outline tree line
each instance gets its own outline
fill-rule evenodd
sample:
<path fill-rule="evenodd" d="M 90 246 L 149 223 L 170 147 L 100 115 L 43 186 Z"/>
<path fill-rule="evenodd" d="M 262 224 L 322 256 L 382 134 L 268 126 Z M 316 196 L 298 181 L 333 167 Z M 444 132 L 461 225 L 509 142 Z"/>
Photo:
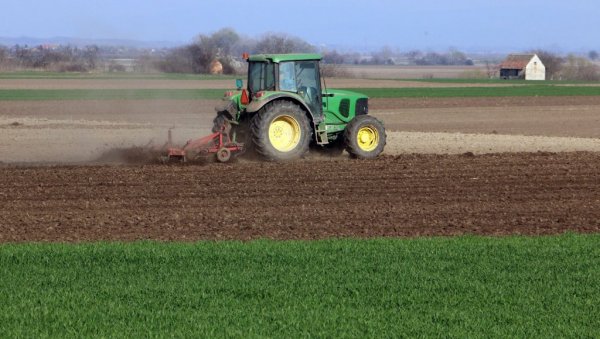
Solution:
<path fill-rule="evenodd" d="M 40 69 L 63 72 L 71 71 L 86 72 L 101 69 L 111 71 L 124 71 L 124 66 L 113 61 L 118 58 L 134 59 L 135 71 L 144 72 L 154 71 L 173 73 L 210 73 L 213 62 L 218 61 L 224 74 L 232 74 L 244 71 L 244 64 L 241 58 L 242 53 L 303 53 L 318 52 L 323 55 L 323 70 L 327 76 L 343 76 L 348 75 L 342 65 L 393 65 L 397 64 L 423 66 L 434 65 L 462 65 L 467 66 L 474 65 L 474 61 L 463 52 L 453 48 L 443 52 L 424 51 L 415 50 L 404 52 L 385 47 L 371 53 L 341 52 L 317 47 L 297 37 L 279 33 L 269 33 L 258 38 L 244 37 L 231 28 L 225 28 L 208 35 L 200 34 L 190 43 L 176 48 L 155 50 L 90 45 L 82 47 L 66 46 L 38 46 L 32 47 L 16 45 L 10 48 L 0 46 L 0 69 Z M 600 71 L 594 61 L 600 57 L 597 51 L 590 51 L 587 56 L 569 55 L 565 57 L 545 50 L 532 50 L 531 53 L 537 53 L 547 68 L 547 79 L 584 80 L 600 80 Z M 496 76 L 497 61 L 488 62 L 488 77 Z"/>
<path fill-rule="evenodd" d="M 98 65 L 99 57 L 99 47 L 95 46 L 87 46 L 82 48 L 70 46 L 37 46 L 32 48 L 27 46 L 16 45 L 11 48 L 0 46 L 0 68 L 40 69 L 61 72 L 84 72 L 96 69 Z"/>
<path fill-rule="evenodd" d="M 267 34 L 259 39 L 255 39 L 241 36 L 234 30 L 229 28 L 224 28 L 210 35 L 201 34 L 191 43 L 172 50 L 164 56 L 159 56 L 152 58 L 148 57 L 145 61 L 150 66 L 164 72 L 189 73 L 209 73 L 211 63 L 215 60 L 219 61 L 223 68 L 223 73 L 229 74 L 237 72 L 240 65 L 242 53 L 248 52 L 252 54 L 261 53 L 300 53 L 315 52 L 317 48 L 299 38 L 283 34 L 273 33 Z"/>

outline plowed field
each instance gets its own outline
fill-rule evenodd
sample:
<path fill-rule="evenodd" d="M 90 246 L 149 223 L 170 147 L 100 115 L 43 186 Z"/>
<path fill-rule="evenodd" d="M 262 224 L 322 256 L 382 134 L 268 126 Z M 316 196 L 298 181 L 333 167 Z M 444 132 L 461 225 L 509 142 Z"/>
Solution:
<path fill-rule="evenodd" d="M 518 234 L 552 234 L 567 231 L 600 232 L 600 153 L 550 153 L 477 155 L 414 155 L 388 156 L 373 161 L 337 160 L 308 160 L 283 164 L 243 161 L 229 165 L 218 164 L 175 166 L 159 165 L 125 166 L 17 167 L 7 166 L 0 169 L 0 242 L 49 241 L 131 240 L 146 239 L 191 241 L 201 239 L 308 239 L 321 238 L 476 234 L 493 235 Z"/>

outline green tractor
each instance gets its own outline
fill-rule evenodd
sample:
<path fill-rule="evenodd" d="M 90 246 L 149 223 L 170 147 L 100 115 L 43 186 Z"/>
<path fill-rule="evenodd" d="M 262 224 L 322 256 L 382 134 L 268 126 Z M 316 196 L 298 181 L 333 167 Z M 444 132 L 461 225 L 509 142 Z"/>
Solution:
<path fill-rule="evenodd" d="M 317 54 L 263 54 L 249 56 L 245 53 L 244 58 L 248 63 L 248 79 L 247 88 L 243 88 L 243 80 L 236 80 L 237 91 L 227 91 L 221 105 L 216 108 L 217 114 L 213 122 L 213 135 L 195 141 L 191 141 L 182 149 L 170 149 L 169 156 L 185 158 L 192 150 L 200 145 L 210 144 L 210 149 L 204 148 L 200 153 L 208 154 L 215 153 L 218 161 L 227 161 L 233 153 L 241 154 L 249 147 L 268 160 L 279 161 L 293 160 L 302 157 L 309 149 L 310 145 L 328 152 L 341 154 L 344 149 L 353 157 L 366 159 L 377 157 L 383 150 L 386 143 L 386 135 L 383 123 L 368 114 L 368 96 L 349 91 L 326 89 L 322 84 L 319 66 L 321 56 Z"/>

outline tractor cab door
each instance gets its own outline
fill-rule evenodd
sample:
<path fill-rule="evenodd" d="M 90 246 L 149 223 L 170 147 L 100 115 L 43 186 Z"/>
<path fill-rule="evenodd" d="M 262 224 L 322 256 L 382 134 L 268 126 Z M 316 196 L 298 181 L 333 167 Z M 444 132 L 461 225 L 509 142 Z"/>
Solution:
<path fill-rule="evenodd" d="M 302 97 L 314 116 L 319 117 L 323 116 L 322 107 L 322 99 L 321 88 L 318 65 L 318 61 L 295 61 L 291 62 L 281 62 L 279 66 L 279 89 L 283 91 L 288 91 L 297 93 Z"/>

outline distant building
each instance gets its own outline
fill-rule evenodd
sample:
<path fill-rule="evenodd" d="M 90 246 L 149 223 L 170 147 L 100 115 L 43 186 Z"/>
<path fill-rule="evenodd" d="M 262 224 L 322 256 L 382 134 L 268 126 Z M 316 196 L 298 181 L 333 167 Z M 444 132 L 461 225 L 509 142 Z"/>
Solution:
<path fill-rule="evenodd" d="M 511 54 L 500 64 L 500 77 L 503 79 L 514 79 L 537 80 L 546 80 L 546 70 L 544 65 L 540 59 L 536 54 Z"/>

